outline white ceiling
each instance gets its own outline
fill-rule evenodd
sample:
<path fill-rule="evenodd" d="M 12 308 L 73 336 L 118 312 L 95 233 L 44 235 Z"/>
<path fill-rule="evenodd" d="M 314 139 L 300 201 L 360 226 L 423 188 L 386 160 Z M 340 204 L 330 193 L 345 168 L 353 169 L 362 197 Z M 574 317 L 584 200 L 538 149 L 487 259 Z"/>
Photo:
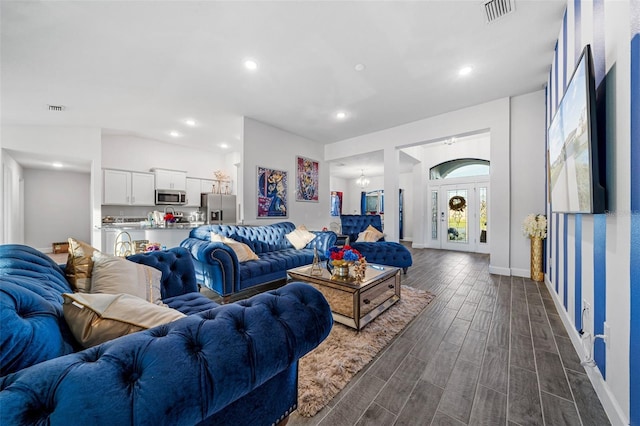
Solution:
<path fill-rule="evenodd" d="M 516 11 L 490 24 L 486 24 L 481 0 L 427 0 L 423 1 L 227 1 L 51 1 L 45 2 L 1 1 L 1 92 L 3 125 L 48 125 L 95 126 L 111 133 L 125 133 L 219 152 L 221 143 L 229 143 L 231 151 L 240 141 L 242 115 L 255 119 L 321 143 L 330 143 L 491 100 L 542 89 L 546 81 L 566 0 L 515 0 Z M 252 73 L 242 66 L 244 58 L 255 58 L 260 68 Z M 472 75 L 460 78 L 456 72 L 464 65 L 473 66 Z M 64 112 L 48 112 L 48 104 L 65 106 Z M 339 110 L 347 111 L 347 119 L 339 122 L 334 115 Z M 196 119 L 196 128 L 183 124 L 186 118 Z M 170 137 L 170 130 L 180 131 L 181 137 Z M 356 71 L 356 64 L 364 64 L 364 70 Z"/>

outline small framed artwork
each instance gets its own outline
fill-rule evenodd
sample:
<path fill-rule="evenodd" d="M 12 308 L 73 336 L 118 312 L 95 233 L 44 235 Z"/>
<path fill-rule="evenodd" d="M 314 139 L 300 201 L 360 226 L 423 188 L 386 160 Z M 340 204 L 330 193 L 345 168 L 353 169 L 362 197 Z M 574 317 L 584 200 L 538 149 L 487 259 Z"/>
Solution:
<path fill-rule="evenodd" d="M 257 169 L 257 218 L 263 218 L 280 217 L 284 218 L 288 217 L 287 200 L 288 181 L 286 171 L 279 170 L 258 166 Z"/>
<path fill-rule="evenodd" d="M 297 156 L 296 159 L 296 201 L 311 202 L 319 202 L 319 162 L 308 158 Z"/>
<path fill-rule="evenodd" d="M 331 191 L 331 216 L 340 216 L 342 213 L 342 203 L 343 193 L 339 191 Z"/>

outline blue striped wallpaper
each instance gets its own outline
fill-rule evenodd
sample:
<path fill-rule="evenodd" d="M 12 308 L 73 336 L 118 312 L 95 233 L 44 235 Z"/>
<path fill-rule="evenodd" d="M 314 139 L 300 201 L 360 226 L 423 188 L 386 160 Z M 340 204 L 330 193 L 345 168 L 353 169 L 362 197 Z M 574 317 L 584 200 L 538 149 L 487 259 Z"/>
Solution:
<path fill-rule="evenodd" d="M 630 375 L 630 421 L 632 425 L 640 425 L 640 260 L 640 179 L 637 178 L 640 174 L 640 1 L 636 0 L 631 2 L 632 13 L 637 19 L 632 19 L 632 31 L 633 37 L 631 43 L 631 103 L 630 107 L 631 123 L 631 136 L 630 140 L 631 148 L 630 164 L 631 170 L 631 236 L 630 259 L 630 363 L 629 367 Z"/>
<path fill-rule="evenodd" d="M 575 256 L 575 274 L 574 281 L 575 279 L 574 300 L 574 323 L 577 331 L 583 329 L 582 318 L 582 214 L 577 214 L 575 218 L 575 240 L 574 244 Z"/>
<path fill-rule="evenodd" d="M 609 79 L 617 84 L 607 84 L 607 67 L 614 67 L 617 56 L 616 49 L 627 49 L 604 19 L 611 5 L 605 0 L 567 0 L 568 8 L 564 14 L 548 79 L 547 96 L 547 127 L 551 120 L 585 44 L 591 44 L 593 54 L 599 118 L 598 123 L 603 131 L 599 136 L 613 139 L 603 141 L 608 147 L 607 189 L 616 201 L 614 214 L 618 214 L 619 220 L 613 220 L 604 214 L 588 216 L 588 220 L 582 215 L 568 215 L 549 212 L 548 253 L 548 281 L 566 310 L 578 331 L 583 328 L 596 334 L 604 334 L 604 325 L 607 320 L 607 296 L 616 298 L 621 285 L 627 286 L 627 273 L 620 274 L 614 269 L 609 270 L 610 286 L 616 286 L 616 291 L 607 290 L 607 233 L 614 239 L 630 234 L 629 308 L 630 312 L 629 369 L 629 394 L 619 394 L 620 377 L 618 368 L 609 372 L 618 387 L 615 397 L 629 397 L 629 401 L 623 401 L 621 405 L 631 425 L 640 426 L 640 33 L 640 0 L 629 0 L 631 15 L 630 49 L 631 69 L 621 69 L 620 64 Z M 617 147 L 625 148 L 626 141 L 616 137 L 622 130 L 615 127 L 625 122 L 626 109 L 614 105 L 617 92 L 625 89 L 624 82 L 628 72 L 631 76 L 631 143 L 630 168 L 631 194 L 630 213 L 627 209 L 628 193 L 620 193 L 621 186 L 614 185 L 620 180 L 619 167 L 627 168 L 628 164 L 621 165 Z M 620 359 L 621 355 L 615 352 L 608 353 L 606 343 L 599 339 L 595 341 L 593 354 L 597 367 L 606 383 L 607 379 L 606 362 Z M 582 299 L 592 302 L 592 311 L 589 319 L 582 324 Z M 620 315 L 613 312 L 609 321 L 620 321 Z M 629 226 L 624 218 L 628 212 L 631 217 Z M 609 268 L 618 263 L 611 257 Z M 618 10 L 613 7 L 609 21 Z M 627 302 L 613 299 L 609 303 Z M 607 44 L 614 47 L 607 53 Z M 569 244 L 571 236 L 576 239 Z"/>
<path fill-rule="evenodd" d="M 564 242 L 563 247 L 563 304 L 565 311 L 568 307 L 568 246 L 567 242 L 568 228 L 568 221 L 569 215 L 565 214 L 563 216 L 564 221 L 563 228 L 563 238 Z"/>
<path fill-rule="evenodd" d="M 594 247 L 593 256 L 594 280 L 593 313 L 594 325 L 594 335 L 604 334 L 604 323 L 606 320 L 606 224 L 606 214 L 594 215 L 594 239 L 593 243 Z M 606 347 L 605 342 L 601 339 L 597 339 L 594 344 L 594 358 L 602 375 L 606 380 Z"/>

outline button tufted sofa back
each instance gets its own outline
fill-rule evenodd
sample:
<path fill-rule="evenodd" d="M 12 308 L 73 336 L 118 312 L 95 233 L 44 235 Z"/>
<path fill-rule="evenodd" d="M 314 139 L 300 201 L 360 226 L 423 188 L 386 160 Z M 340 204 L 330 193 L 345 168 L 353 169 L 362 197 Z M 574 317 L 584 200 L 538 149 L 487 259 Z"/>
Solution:
<path fill-rule="evenodd" d="M 163 251 L 143 253 L 130 256 L 127 259 L 131 261 L 153 267 L 162 272 L 161 292 L 162 300 L 187 293 L 198 292 L 193 262 L 190 253 L 185 248 L 177 247 Z"/>
<path fill-rule="evenodd" d="M 352 243 L 356 241 L 359 233 L 363 231 L 370 225 L 372 226 L 381 232 L 383 232 L 381 217 L 378 215 L 341 215 L 342 234 L 349 236 L 349 239 Z M 384 241 L 384 237 L 382 239 L 378 241 Z"/>
<path fill-rule="evenodd" d="M 72 292 L 63 272 L 49 257 L 30 247 L 19 245 L 1 245 L 0 250 L 0 322 L 2 329 L 0 336 L 0 375 L 4 375 L 43 361 L 74 352 L 75 342 L 64 320 L 62 309 L 62 293 Z"/>
<path fill-rule="evenodd" d="M 252 241 L 256 254 L 259 254 L 293 247 L 284 236 L 297 228 L 292 222 L 280 222 L 274 224 L 259 226 L 214 225 L 206 225 L 193 229 L 190 233 L 190 237 L 208 241 L 210 241 L 210 233 L 212 232 L 229 237 L 236 235 Z"/>

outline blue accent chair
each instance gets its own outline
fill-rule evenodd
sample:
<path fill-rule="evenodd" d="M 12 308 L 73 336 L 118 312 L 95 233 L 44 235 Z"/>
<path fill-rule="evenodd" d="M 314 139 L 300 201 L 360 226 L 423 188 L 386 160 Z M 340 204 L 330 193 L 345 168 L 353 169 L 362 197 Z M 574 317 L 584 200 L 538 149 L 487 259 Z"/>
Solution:
<path fill-rule="evenodd" d="M 182 248 L 131 256 L 130 260 L 152 266 L 162 271 L 162 295 L 164 303 L 189 315 L 171 323 L 120 337 L 82 351 L 71 334 L 63 316 L 63 294 L 72 292 L 62 269 L 48 257 L 33 248 L 21 245 L 1 245 L 0 250 L 0 425 L 269 425 L 282 423 L 297 406 L 297 380 L 298 360 L 325 339 L 332 327 L 332 318 L 329 306 L 323 296 L 311 286 L 301 283 L 293 283 L 239 302 L 220 306 L 198 293 L 191 254 Z"/>
<path fill-rule="evenodd" d="M 383 238 L 375 242 L 356 242 L 358 235 L 370 225 L 383 233 L 381 218 L 379 215 L 341 215 L 342 230 L 342 234 L 349 236 L 350 246 L 356 249 L 366 258 L 367 262 L 397 267 L 402 269 L 405 274 L 412 263 L 412 258 L 411 254 L 407 248 L 401 244 L 394 242 L 387 242 Z"/>

